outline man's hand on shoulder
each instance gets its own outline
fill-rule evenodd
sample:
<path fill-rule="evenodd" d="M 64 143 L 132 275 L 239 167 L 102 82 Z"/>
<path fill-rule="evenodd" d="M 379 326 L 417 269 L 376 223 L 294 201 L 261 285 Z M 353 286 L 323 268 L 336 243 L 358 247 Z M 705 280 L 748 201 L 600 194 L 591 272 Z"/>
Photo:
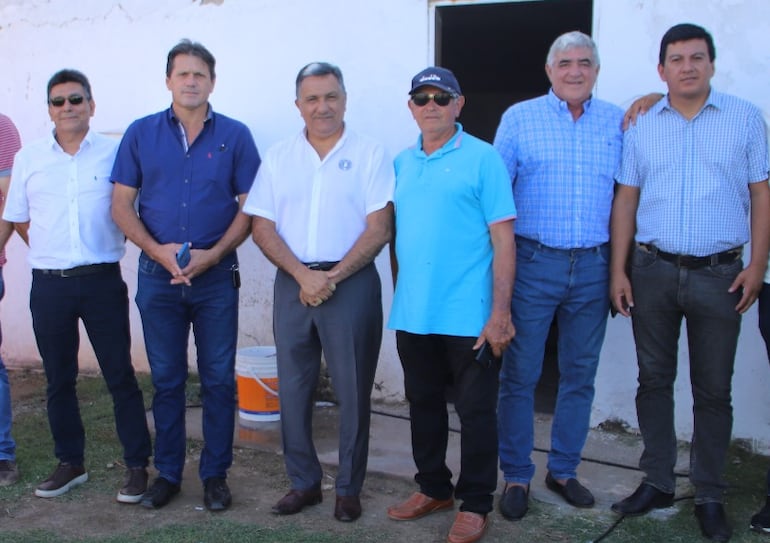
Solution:
<path fill-rule="evenodd" d="M 624 114 L 622 128 L 625 131 L 631 126 L 635 125 L 638 116 L 646 114 L 646 112 L 666 95 L 659 93 L 650 93 L 635 100 Z"/>

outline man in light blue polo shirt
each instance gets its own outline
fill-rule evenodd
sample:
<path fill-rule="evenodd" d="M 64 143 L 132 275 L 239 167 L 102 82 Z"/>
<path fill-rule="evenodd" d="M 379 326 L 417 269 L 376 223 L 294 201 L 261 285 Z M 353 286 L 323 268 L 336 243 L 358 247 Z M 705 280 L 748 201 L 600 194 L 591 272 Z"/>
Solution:
<path fill-rule="evenodd" d="M 546 486 L 576 507 L 591 507 L 595 501 L 590 491 L 577 480 L 577 470 L 588 431 L 595 378 L 609 310 L 609 219 L 614 187 L 613 175 L 620 162 L 622 142 L 621 109 L 591 96 L 599 70 L 599 55 L 593 39 L 580 32 L 570 32 L 557 38 L 548 53 L 546 71 L 552 86 L 549 94 L 511 106 L 503 115 L 494 143 L 507 164 L 520 217 L 517 226 L 517 276 L 511 310 L 517 335 L 505 354 L 501 376 L 499 407 L 500 466 L 506 483 L 500 502 L 501 513 L 510 520 L 519 520 L 527 513 L 529 485 L 536 469 L 531 457 L 534 441 L 534 394 L 542 369 L 546 340 L 554 318 L 558 324 L 559 384 L 551 432 L 551 446 L 548 456 Z"/>
<path fill-rule="evenodd" d="M 457 120 L 465 101 L 455 76 L 447 69 L 432 66 L 413 77 L 409 108 L 422 133 L 416 145 L 402 152 L 396 159 L 395 219 L 396 235 L 392 259 L 395 293 L 388 327 L 396 330 L 397 346 L 404 372 L 406 396 L 410 405 L 412 445 L 420 490 L 404 501 L 387 509 L 391 520 L 412 520 L 437 511 L 453 508 L 455 496 L 463 502 L 449 532 L 448 541 L 470 543 L 483 537 L 497 482 L 496 403 L 500 357 L 515 333 L 511 320 L 510 303 L 515 265 L 513 223 L 516 213 L 507 173 L 498 153 L 490 145 L 464 132 Z M 461 425 L 461 468 L 456 487 L 445 461 L 448 435 L 446 388 L 450 381 L 455 389 L 454 403 Z"/>
<path fill-rule="evenodd" d="M 723 471 L 732 428 L 731 381 L 742 314 L 752 305 L 761 290 L 770 242 L 770 198 L 766 128 L 760 110 L 747 102 L 711 89 L 710 81 L 714 73 L 715 48 L 710 34 L 694 24 L 679 24 L 668 30 L 661 41 L 658 70 L 668 87 L 668 95 L 649 110 L 625 135 L 622 166 L 617 175 L 617 189 L 612 215 L 611 298 L 619 313 L 632 317 L 639 369 L 639 385 L 636 397 L 637 415 L 645 446 L 639 464 L 646 477 L 633 494 L 612 506 L 614 512 L 635 516 L 672 504 L 675 490 L 674 468 L 677 456 L 673 388 L 677 370 L 677 352 L 682 319 L 686 319 L 693 398 L 694 430 L 691 453 L 690 479 L 695 487 L 695 512 L 703 535 L 715 541 L 728 541 L 732 533 L 723 508 Z M 750 264 L 743 269 L 742 247 L 751 238 Z M 630 278 L 625 270 L 630 258 Z M 750 226 L 746 218 L 751 209 Z"/>

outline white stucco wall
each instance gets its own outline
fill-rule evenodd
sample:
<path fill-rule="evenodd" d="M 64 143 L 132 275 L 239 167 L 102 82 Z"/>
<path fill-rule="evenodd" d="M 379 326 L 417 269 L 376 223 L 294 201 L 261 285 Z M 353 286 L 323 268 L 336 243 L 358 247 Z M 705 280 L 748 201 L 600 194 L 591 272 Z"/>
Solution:
<path fill-rule="evenodd" d="M 413 141 L 417 131 L 404 103 L 410 77 L 433 60 L 432 5 L 458 3 L 421 0 L 388 0 L 384 2 L 325 0 L 322 7 L 310 0 L 35 0 L 0 0 L 0 100 L 2 111 L 15 121 L 25 142 L 41 137 L 50 129 L 45 106 L 45 85 L 52 72 L 68 66 L 84 71 L 91 80 L 97 107 L 92 128 L 119 135 L 133 119 L 167 107 L 171 99 L 164 83 L 165 55 L 182 36 L 204 43 L 217 58 L 217 86 L 211 100 L 216 110 L 242 120 L 250 127 L 260 150 L 301 128 L 301 120 L 293 104 L 293 81 L 299 67 L 312 60 L 328 60 L 342 67 L 348 92 L 348 125 L 381 140 L 393 155 Z M 770 111 L 770 95 L 766 92 L 770 39 L 761 23 L 770 13 L 766 0 L 594 0 L 594 33 L 603 60 L 596 95 L 626 107 L 636 94 L 665 89 L 656 74 L 658 43 L 665 29 L 684 20 L 701 24 L 713 33 L 717 47 L 715 87 L 752 100 L 766 112 Z M 734 383 L 736 437 L 754 440 L 759 450 L 770 449 L 770 397 L 767 393 L 770 375 L 753 308 L 744 318 Z M 598 377 L 592 424 L 616 417 L 636 426 L 634 402 L 636 366 L 630 322 L 618 317 L 609 324 Z M 9 245 L 9 264 L 5 270 L 8 292 L 0 307 L 4 332 L 3 355 L 10 364 L 39 364 L 28 309 L 29 274 L 25 247 L 15 237 Z M 273 268 L 249 240 L 239 251 L 243 276 L 239 345 L 272 344 L 271 313 Z M 403 395 L 402 376 L 391 331 L 385 331 L 375 396 L 400 399 Z M 692 428 L 686 348 L 683 344 L 682 371 L 677 386 L 677 426 L 681 438 L 689 438 Z M 138 313 L 132 303 L 133 351 L 138 368 L 147 368 Z M 383 280 L 385 313 L 389 311 L 392 289 L 387 259 L 381 255 L 377 261 Z M 131 246 L 122 266 L 132 295 L 135 291 L 136 250 Z M 94 367 L 94 357 L 84 336 L 81 358 L 84 366 Z"/>
<path fill-rule="evenodd" d="M 349 93 L 346 119 L 350 127 L 380 139 L 393 154 L 413 141 L 418 133 L 405 105 L 411 76 L 428 64 L 428 7 L 422 0 L 390 0 L 381 4 L 340 0 L 325 1 L 323 7 L 306 0 L 234 0 L 207 2 L 184 0 L 80 0 L 75 3 L 68 0 L 0 0 L 0 60 L 3 75 L 0 87 L 3 111 L 15 121 L 25 142 L 41 137 L 51 128 L 45 105 L 45 84 L 53 72 L 66 66 L 82 70 L 90 78 L 97 107 L 92 129 L 120 135 L 132 120 L 167 107 L 171 98 L 164 84 L 166 52 L 185 36 L 205 44 L 217 58 L 217 82 L 211 101 L 215 109 L 248 124 L 260 150 L 300 129 L 303 123 L 294 105 L 294 79 L 300 67 L 313 60 L 328 60 L 341 66 Z M 9 243 L 9 263 L 5 271 L 9 291 L 1 306 L 4 331 L 3 354 L 10 364 L 38 363 L 39 357 L 35 347 L 28 307 L 29 273 L 24 245 L 16 237 Z M 241 294 L 240 345 L 272 344 L 271 306 L 273 269 L 249 239 L 240 251 L 243 286 Z M 401 398 L 404 389 L 392 332 L 386 331 L 377 379 L 377 397 Z M 133 354 L 138 368 L 147 368 L 138 313 L 132 303 Z M 122 266 L 133 297 L 135 291 L 136 249 L 130 245 Z M 387 259 L 383 253 L 377 260 L 383 281 L 385 311 L 390 307 L 392 287 Z M 95 360 L 89 344 L 84 338 L 81 356 L 83 367 L 94 367 Z"/>

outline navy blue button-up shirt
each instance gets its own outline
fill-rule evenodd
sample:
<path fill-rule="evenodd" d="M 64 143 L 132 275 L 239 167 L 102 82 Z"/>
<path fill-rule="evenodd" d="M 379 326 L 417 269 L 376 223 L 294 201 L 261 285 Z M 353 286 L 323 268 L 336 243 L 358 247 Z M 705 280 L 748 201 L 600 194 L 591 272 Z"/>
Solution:
<path fill-rule="evenodd" d="M 178 121 L 170 109 L 137 120 L 130 125 L 122 139 L 111 175 L 111 181 L 139 189 L 138 210 L 141 219 L 150 234 L 161 244 L 191 242 L 194 248 L 205 249 L 214 245 L 225 233 L 238 211 L 237 195 L 248 193 L 260 163 L 260 158 L 249 129 L 242 123 L 210 110 L 202 131 L 188 149 Z"/>

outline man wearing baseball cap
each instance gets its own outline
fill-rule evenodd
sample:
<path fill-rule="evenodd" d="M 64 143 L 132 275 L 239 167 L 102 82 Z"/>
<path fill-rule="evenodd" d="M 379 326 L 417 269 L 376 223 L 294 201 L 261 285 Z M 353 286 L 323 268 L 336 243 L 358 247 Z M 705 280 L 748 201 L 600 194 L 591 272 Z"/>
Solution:
<path fill-rule="evenodd" d="M 498 152 L 490 145 L 464 132 L 457 120 L 465 101 L 455 76 L 447 69 L 432 66 L 413 77 L 408 106 L 421 131 L 416 145 L 403 151 L 395 160 L 396 186 L 394 195 L 396 234 L 391 250 L 395 290 L 389 325 L 396 333 L 397 346 L 404 372 L 406 396 L 410 405 L 413 456 L 416 464 L 419 490 L 403 502 L 387 509 L 392 520 L 413 520 L 437 511 L 453 509 L 455 497 L 462 502 L 448 536 L 449 543 L 470 543 L 482 537 L 487 525 L 487 515 L 493 508 L 493 496 L 497 483 L 497 398 L 500 357 L 514 335 L 510 309 L 515 263 L 513 224 L 516 214 L 508 173 Z M 461 425 L 461 470 L 455 487 L 452 483 L 452 474 L 445 462 L 448 434 L 446 386 L 454 385 L 454 403 Z"/>

